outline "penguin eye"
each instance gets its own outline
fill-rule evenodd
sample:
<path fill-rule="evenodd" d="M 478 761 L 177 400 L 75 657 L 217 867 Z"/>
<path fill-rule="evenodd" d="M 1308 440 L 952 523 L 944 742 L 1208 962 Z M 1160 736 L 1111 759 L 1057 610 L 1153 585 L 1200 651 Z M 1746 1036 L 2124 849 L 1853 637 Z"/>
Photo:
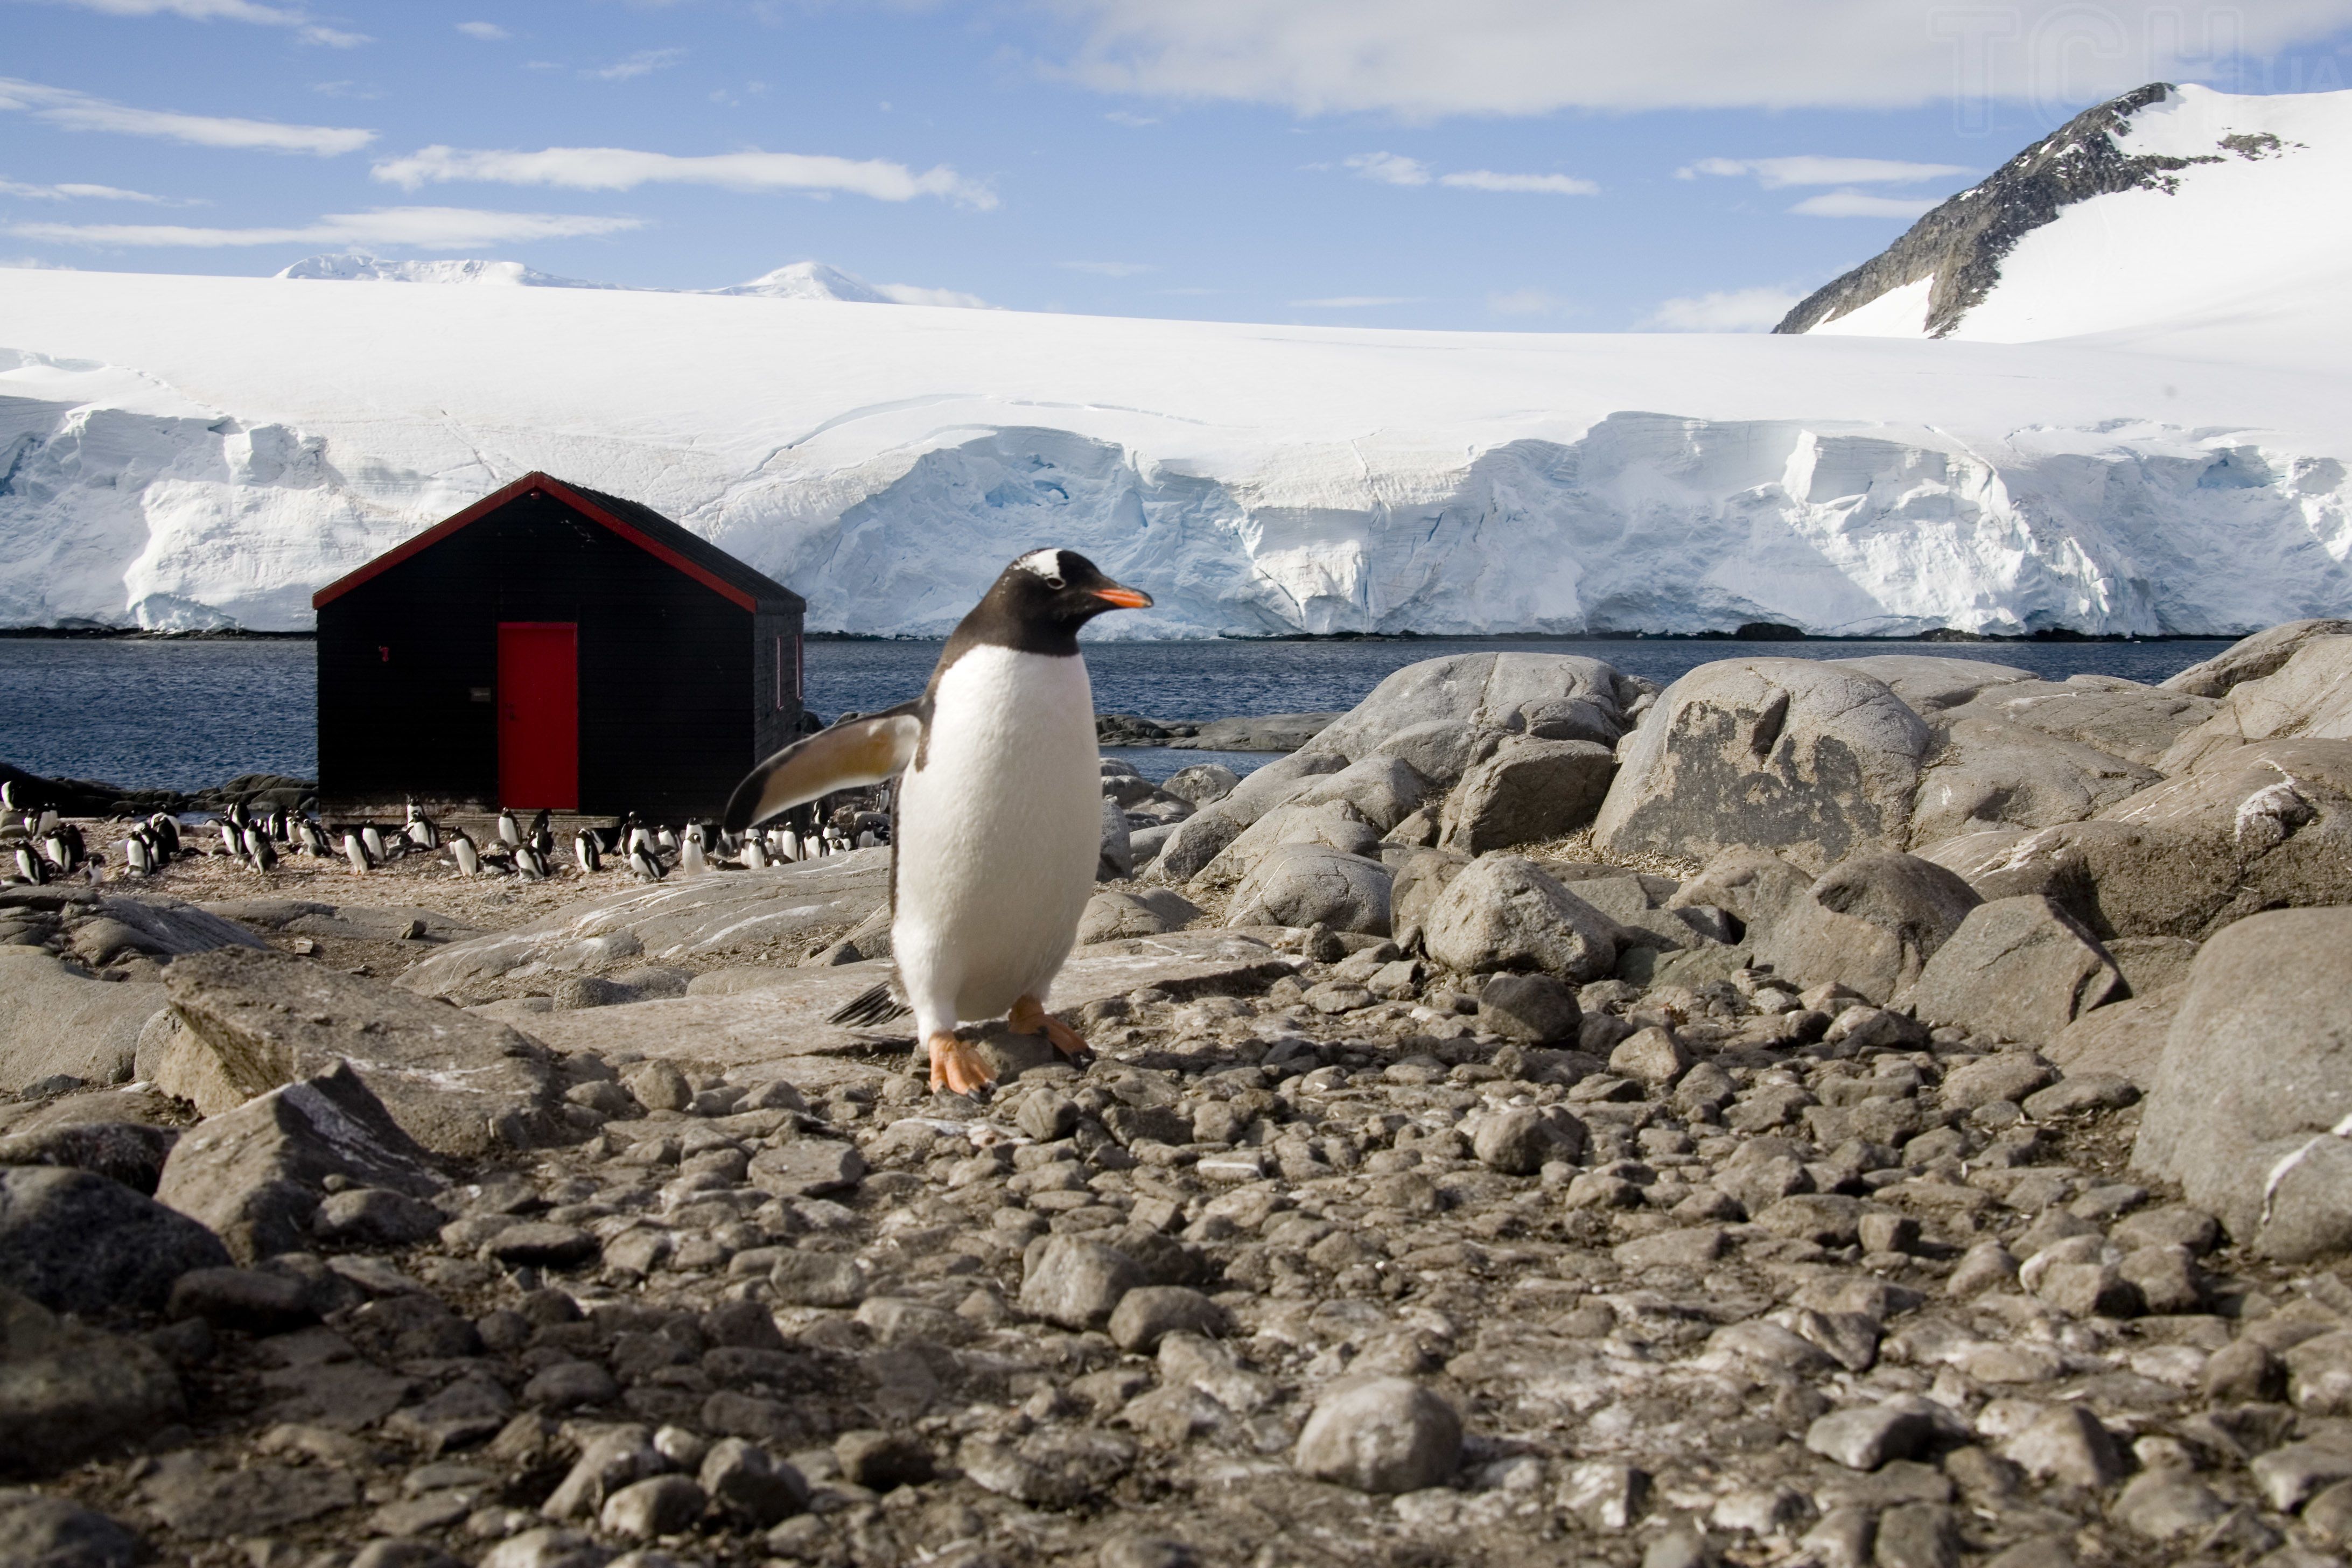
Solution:
<path fill-rule="evenodd" d="M 1065 579 L 1058 575 L 1048 575 L 1044 578 L 1045 585 L 1053 590 L 1060 590 L 1066 586 Z"/>

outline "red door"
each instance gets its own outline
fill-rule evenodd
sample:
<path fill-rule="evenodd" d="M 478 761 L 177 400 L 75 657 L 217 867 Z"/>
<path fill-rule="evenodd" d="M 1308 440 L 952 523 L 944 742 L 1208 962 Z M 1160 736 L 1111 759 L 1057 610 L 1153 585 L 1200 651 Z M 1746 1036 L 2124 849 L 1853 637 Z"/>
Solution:
<path fill-rule="evenodd" d="M 576 809 L 579 805 L 577 627 L 573 623 L 501 623 L 499 627 L 499 669 L 498 678 L 500 805 L 511 808 Z"/>

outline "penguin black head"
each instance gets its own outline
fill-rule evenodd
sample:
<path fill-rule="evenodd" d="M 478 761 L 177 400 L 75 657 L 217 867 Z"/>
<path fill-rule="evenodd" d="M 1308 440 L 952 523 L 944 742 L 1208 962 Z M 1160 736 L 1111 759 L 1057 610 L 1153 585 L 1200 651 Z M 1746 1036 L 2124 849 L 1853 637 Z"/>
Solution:
<path fill-rule="evenodd" d="M 1074 653 L 1077 630 L 1095 616 L 1110 610 L 1150 607 L 1154 602 L 1148 593 L 1114 582 L 1085 557 L 1073 551 L 1049 548 L 1028 552 L 1007 566 L 961 629 L 975 640 L 1025 651 Z"/>

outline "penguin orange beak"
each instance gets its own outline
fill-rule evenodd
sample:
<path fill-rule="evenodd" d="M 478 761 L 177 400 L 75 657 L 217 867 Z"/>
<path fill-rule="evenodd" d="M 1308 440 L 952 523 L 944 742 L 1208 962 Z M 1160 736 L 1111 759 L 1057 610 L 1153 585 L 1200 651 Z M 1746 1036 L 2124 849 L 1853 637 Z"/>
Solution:
<path fill-rule="evenodd" d="M 1136 609 L 1151 607 L 1154 602 L 1150 595 L 1138 589 L 1121 585 L 1102 589 L 1092 590 L 1094 596 L 1115 607 Z"/>

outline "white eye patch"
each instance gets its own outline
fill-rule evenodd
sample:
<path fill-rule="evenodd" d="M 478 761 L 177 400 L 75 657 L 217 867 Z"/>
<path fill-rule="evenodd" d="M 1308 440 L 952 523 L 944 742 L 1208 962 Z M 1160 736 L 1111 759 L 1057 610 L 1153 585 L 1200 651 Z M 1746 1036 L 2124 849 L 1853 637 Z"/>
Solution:
<path fill-rule="evenodd" d="M 1036 551 L 1018 559 L 1014 564 L 1047 580 L 1053 585 L 1058 586 L 1062 576 L 1060 550 L 1049 548 Z"/>

